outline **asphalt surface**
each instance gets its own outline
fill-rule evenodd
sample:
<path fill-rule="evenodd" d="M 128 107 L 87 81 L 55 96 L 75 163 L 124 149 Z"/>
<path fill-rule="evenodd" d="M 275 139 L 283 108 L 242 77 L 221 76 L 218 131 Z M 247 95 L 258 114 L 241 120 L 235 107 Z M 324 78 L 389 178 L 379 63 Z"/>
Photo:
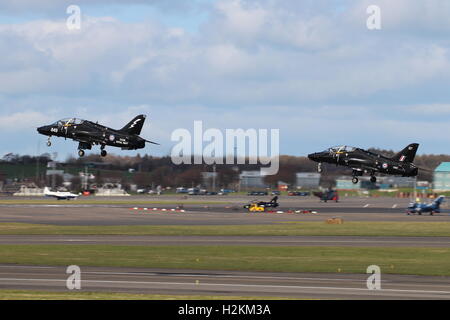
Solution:
<path fill-rule="evenodd" d="M 285 213 L 249 213 L 241 207 L 254 198 L 242 196 L 233 198 L 219 197 L 207 197 L 188 199 L 164 197 L 163 201 L 174 201 L 171 203 L 142 205 L 133 203 L 156 198 L 129 197 L 125 198 L 130 204 L 120 204 L 119 200 L 112 198 L 108 204 L 99 204 L 95 202 L 106 200 L 89 198 L 89 204 L 79 204 L 75 201 L 60 201 L 54 200 L 54 204 L 4 204 L 0 205 L 0 222 L 14 222 L 65 225 L 242 225 L 269 224 L 281 222 L 316 221 L 323 221 L 328 218 L 339 217 L 347 221 L 450 221 L 449 212 L 444 209 L 442 213 L 431 216 L 425 214 L 421 216 L 415 215 L 407 217 L 405 209 L 408 205 L 410 199 L 384 198 L 344 198 L 338 203 L 333 202 L 323 203 L 314 198 L 290 197 L 280 197 L 280 207 L 275 210 Z M 222 203 L 203 205 L 189 203 L 193 201 L 206 201 L 205 198 L 209 201 L 228 201 L 226 204 Z M 286 213 L 290 210 L 316 210 L 318 214 L 306 214 Z M 163 209 L 175 209 L 180 207 L 184 208 L 186 212 L 158 211 L 153 211 L 152 208 Z M 132 210 L 132 208 L 146 208 L 150 210 Z M 261 200 L 270 200 L 270 197 L 262 197 Z"/>
<path fill-rule="evenodd" d="M 368 290 L 366 282 L 369 275 L 363 274 L 324 274 L 290 273 L 247 272 L 231 271 L 185 270 L 89 267 L 81 267 L 81 291 L 143 293 L 149 294 L 227 296 L 247 296 L 266 297 L 344 299 L 450 299 L 450 277 L 434 277 L 391 275 L 381 275 L 381 290 Z M 0 285 L 2 289 L 21 290 L 57 291 L 68 292 L 66 285 L 68 275 L 65 267 L 0 265 Z"/>
<path fill-rule="evenodd" d="M 101 236 L 89 235 L 0 235 L 0 245 L 70 245 L 116 245 L 181 246 L 272 246 L 280 247 L 291 246 L 315 246 L 358 247 L 435 247 L 450 248 L 450 237 L 371 237 L 349 236 L 151 236 L 101 235 Z"/>
<path fill-rule="evenodd" d="M 332 217 L 339 217 L 347 221 L 438 221 L 450 221 L 450 214 L 445 210 L 439 215 L 406 216 L 405 211 L 410 199 L 382 198 L 342 198 L 340 202 L 321 203 L 315 198 L 281 197 L 279 210 L 285 213 L 248 213 L 241 207 L 255 197 L 210 197 L 186 199 L 178 197 L 161 197 L 169 203 L 141 205 L 133 203 L 160 198 L 138 197 L 119 198 L 129 203 L 124 205 L 119 199 L 107 199 L 107 204 L 98 204 L 106 199 L 89 198 L 89 203 L 58 201 L 48 204 L 48 198 L 37 204 L 0 204 L 0 223 L 5 222 L 44 224 L 97 226 L 106 225 L 247 225 L 270 224 L 284 222 L 323 221 Z M 258 296 L 296 298 L 355 299 L 450 299 L 450 277 L 439 277 L 382 275 L 382 290 L 368 290 L 366 286 L 367 274 L 309 274 L 181 270 L 161 269 L 109 268 L 82 267 L 82 291 L 122 292 L 179 295 L 203 295 Z M 5 235 L 0 237 L 0 244 L 69 244 L 86 245 L 93 244 L 116 245 L 214 245 L 295 246 L 420 247 L 450 247 L 450 239 L 445 237 L 420 237 L 280 236 L 95 236 Z M 67 275 L 64 267 L 0 265 L 0 289 L 24 289 L 44 291 L 67 291 L 66 284 Z M 317 210 L 316 214 L 286 213 L 290 210 L 305 210 Z M 195 201 L 227 201 L 205 205 L 191 202 Z M 174 209 L 181 206 L 186 212 L 164 211 L 159 209 Z M 272 197 L 259 197 L 259 199 L 268 201 Z"/>

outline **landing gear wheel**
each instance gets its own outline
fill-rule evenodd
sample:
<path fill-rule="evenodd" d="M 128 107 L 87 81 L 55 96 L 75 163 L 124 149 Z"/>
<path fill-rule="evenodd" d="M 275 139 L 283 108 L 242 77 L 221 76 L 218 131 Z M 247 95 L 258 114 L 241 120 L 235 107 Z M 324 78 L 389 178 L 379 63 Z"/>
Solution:
<path fill-rule="evenodd" d="M 48 141 L 47 144 L 48 147 L 51 147 L 52 144 L 51 141 Z"/>
<path fill-rule="evenodd" d="M 359 181 L 360 180 L 356 177 L 353 177 L 352 182 L 353 184 L 357 184 Z"/>
<path fill-rule="evenodd" d="M 79 157 L 84 157 L 85 153 L 84 150 L 79 150 L 78 153 Z"/>
<path fill-rule="evenodd" d="M 106 150 L 102 150 L 101 152 L 101 156 L 104 157 L 108 156 L 107 155 L 107 151 Z"/>
<path fill-rule="evenodd" d="M 371 176 L 370 181 L 372 183 L 376 183 L 377 179 L 375 176 Z"/>

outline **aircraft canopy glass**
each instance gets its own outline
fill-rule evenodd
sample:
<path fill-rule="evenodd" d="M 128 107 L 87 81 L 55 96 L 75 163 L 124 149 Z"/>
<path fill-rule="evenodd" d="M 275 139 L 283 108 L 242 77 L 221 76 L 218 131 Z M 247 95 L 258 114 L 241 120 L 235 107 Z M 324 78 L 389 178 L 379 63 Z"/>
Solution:
<path fill-rule="evenodd" d="M 75 125 L 79 125 L 85 122 L 83 121 L 85 120 L 74 118 L 66 118 L 68 119 L 64 119 L 60 120 L 53 124 L 53 125 L 57 125 L 58 127 L 67 126 Z"/>
<path fill-rule="evenodd" d="M 336 146 L 338 147 L 333 147 L 329 149 L 329 152 L 332 153 L 346 152 L 350 152 L 355 151 L 356 148 L 355 147 L 347 146 Z"/>

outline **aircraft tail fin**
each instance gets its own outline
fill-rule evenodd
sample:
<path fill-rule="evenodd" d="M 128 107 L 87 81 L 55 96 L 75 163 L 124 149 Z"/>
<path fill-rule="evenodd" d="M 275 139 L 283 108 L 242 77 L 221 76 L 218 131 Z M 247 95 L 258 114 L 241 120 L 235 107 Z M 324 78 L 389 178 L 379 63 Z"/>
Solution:
<path fill-rule="evenodd" d="M 438 208 L 442 203 L 443 201 L 444 203 L 445 197 L 443 196 L 439 196 L 434 202 L 434 203 Z"/>
<path fill-rule="evenodd" d="M 44 196 L 48 196 L 52 193 L 51 192 L 50 188 L 46 187 L 44 189 Z"/>
<path fill-rule="evenodd" d="M 414 143 L 409 145 L 400 152 L 395 155 L 392 159 L 392 160 L 400 162 L 411 163 L 413 162 L 418 148 L 420 144 Z"/>
<path fill-rule="evenodd" d="M 277 203 L 278 200 L 278 196 L 276 196 L 270 201 L 273 203 Z"/>
<path fill-rule="evenodd" d="M 140 115 L 136 117 L 125 126 L 120 131 L 124 132 L 128 134 L 135 135 L 140 135 L 141 132 L 145 121 L 146 120 L 146 116 L 144 115 Z"/>

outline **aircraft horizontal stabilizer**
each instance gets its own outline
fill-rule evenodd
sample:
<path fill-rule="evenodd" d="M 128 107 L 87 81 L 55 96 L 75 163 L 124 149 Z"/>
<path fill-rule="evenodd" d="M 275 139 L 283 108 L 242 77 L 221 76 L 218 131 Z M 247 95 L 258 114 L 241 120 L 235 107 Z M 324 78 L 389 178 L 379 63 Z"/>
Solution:
<path fill-rule="evenodd" d="M 145 142 L 150 143 L 156 145 L 161 145 L 158 143 L 147 140 L 145 140 Z"/>

